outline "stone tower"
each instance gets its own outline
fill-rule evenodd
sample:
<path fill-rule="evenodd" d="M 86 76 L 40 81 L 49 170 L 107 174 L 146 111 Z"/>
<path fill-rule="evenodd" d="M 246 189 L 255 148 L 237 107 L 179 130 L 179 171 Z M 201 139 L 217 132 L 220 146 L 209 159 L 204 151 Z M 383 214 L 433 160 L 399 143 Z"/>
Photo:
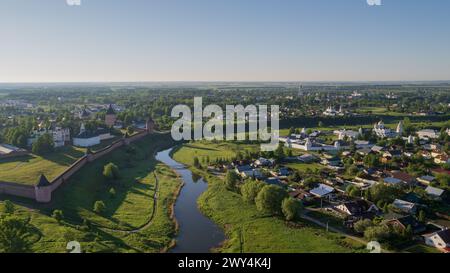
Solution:
<path fill-rule="evenodd" d="M 35 200 L 40 203 L 47 203 L 51 201 L 51 197 L 52 193 L 51 185 L 47 178 L 46 178 L 44 174 L 42 174 L 39 179 L 37 184 L 35 186 Z"/>
<path fill-rule="evenodd" d="M 105 124 L 109 127 L 114 126 L 115 122 L 116 124 L 117 116 L 111 104 L 110 104 L 105 116 Z"/>

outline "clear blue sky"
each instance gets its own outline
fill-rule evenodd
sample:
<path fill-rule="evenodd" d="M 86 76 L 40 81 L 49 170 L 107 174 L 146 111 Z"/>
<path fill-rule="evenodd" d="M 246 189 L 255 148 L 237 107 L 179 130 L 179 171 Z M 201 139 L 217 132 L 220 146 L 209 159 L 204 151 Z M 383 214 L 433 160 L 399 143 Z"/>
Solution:
<path fill-rule="evenodd" d="M 365 0 L 82 0 L 82 6 L 68 6 L 65 0 L 0 0 L 0 82 L 153 81 L 365 81 L 394 80 L 450 80 L 450 0 L 382 0 L 382 6 L 368 6 Z"/>

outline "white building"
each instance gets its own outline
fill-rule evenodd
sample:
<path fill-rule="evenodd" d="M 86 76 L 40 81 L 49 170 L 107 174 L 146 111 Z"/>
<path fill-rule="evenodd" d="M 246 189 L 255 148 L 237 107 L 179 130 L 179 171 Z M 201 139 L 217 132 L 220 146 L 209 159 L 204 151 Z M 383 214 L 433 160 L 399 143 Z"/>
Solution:
<path fill-rule="evenodd" d="M 396 131 L 394 131 L 389 128 L 385 127 L 383 121 L 381 121 L 374 125 L 374 126 L 373 130 L 376 135 L 381 138 L 392 138 L 396 137 L 401 133 L 403 132 L 403 127 L 402 122 L 399 123 Z"/>
<path fill-rule="evenodd" d="M 339 140 L 343 140 L 346 137 L 351 139 L 355 139 L 359 137 L 357 136 L 360 136 L 360 132 L 358 132 L 351 130 L 341 129 L 343 130 L 336 130 L 332 132 L 336 135 L 337 135 Z"/>
<path fill-rule="evenodd" d="M 328 116 L 340 116 L 344 115 L 344 113 L 341 105 L 339 109 L 339 110 L 336 111 L 334 107 L 329 106 L 323 113 L 323 115 Z"/>
<path fill-rule="evenodd" d="M 73 138 L 73 143 L 75 146 L 84 147 L 89 147 L 94 146 L 100 144 L 101 140 L 100 135 L 96 133 L 98 132 L 86 131 L 85 127 L 83 123 L 81 125 L 80 132 L 77 136 Z"/>
<path fill-rule="evenodd" d="M 439 133 L 437 131 L 430 129 L 425 129 L 418 131 L 417 134 L 420 140 L 421 139 L 435 139 L 439 137 Z"/>
<path fill-rule="evenodd" d="M 444 252 L 450 252 L 450 231 L 449 229 L 445 229 L 440 231 L 429 234 L 423 235 L 426 244 L 430 246 L 432 246 L 441 250 Z"/>
<path fill-rule="evenodd" d="M 70 142 L 70 129 L 68 128 L 64 128 L 57 126 L 52 129 L 42 128 L 34 130 L 31 134 L 27 141 L 27 145 L 30 146 L 34 143 L 37 139 L 45 134 L 49 134 L 53 139 L 54 143 L 54 147 L 61 147 L 65 146 L 66 143 Z"/>
<path fill-rule="evenodd" d="M 338 151 L 340 150 L 350 148 L 347 146 L 342 146 L 339 141 L 335 141 L 334 145 L 330 145 L 314 142 L 309 138 L 308 139 L 307 137 L 305 141 L 291 140 L 290 138 L 280 138 L 280 141 L 285 143 L 285 146 L 290 148 L 297 149 L 305 151 Z"/>

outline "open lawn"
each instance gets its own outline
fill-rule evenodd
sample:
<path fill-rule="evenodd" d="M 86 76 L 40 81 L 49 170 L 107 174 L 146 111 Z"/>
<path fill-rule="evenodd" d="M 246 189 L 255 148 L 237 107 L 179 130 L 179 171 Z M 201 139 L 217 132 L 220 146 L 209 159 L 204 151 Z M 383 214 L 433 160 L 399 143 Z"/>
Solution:
<path fill-rule="evenodd" d="M 287 163 L 289 164 L 285 164 L 285 166 L 303 172 L 309 169 L 309 170 L 313 171 L 320 170 L 326 167 L 318 163 Z"/>
<path fill-rule="evenodd" d="M 194 157 L 197 157 L 201 163 L 209 157 L 211 162 L 217 159 L 222 159 L 220 158 L 229 159 L 235 157 L 237 152 L 239 151 L 243 154 L 246 150 L 250 151 L 254 151 L 259 150 L 259 145 L 240 144 L 223 142 L 219 143 L 214 143 L 207 141 L 200 141 L 183 145 L 183 153 L 177 153 L 174 155 L 176 160 L 185 164 L 189 165 L 193 165 Z"/>
<path fill-rule="evenodd" d="M 39 156 L 32 154 L 15 158 L 0 160 L 0 181 L 20 183 L 30 185 L 34 185 L 41 174 L 45 174 L 50 181 L 64 171 L 64 170 L 78 159 L 84 155 L 85 149 L 73 147 L 74 146 L 69 146 L 65 147 L 59 148 L 52 153 L 44 156 Z"/>
<path fill-rule="evenodd" d="M 443 253 L 441 252 L 435 248 L 427 245 L 422 244 L 418 244 L 404 250 L 404 251 L 412 253 Z"/>
<path fill-rule="evenodd" d="M 364 246 L 349 240 L 335 233 L 327 233 L 322 229 L 304 221 L 299 221 L 296 223 L 297 227 L 289 227 L 283 219 L 275 217 L 268 217 L 258 212 L 255 205 L 244 202 L 239 194 L 226 189 L 223 181 L 218 177 L 211 175 L 204 171 L 190 168 L 196 173 L 204 177 L 209 184 L 207 191 L 202 194 L 198 201 L 199 206 L 202 212 L 224 228 L 229 239 L 217 250 L 221 252 L 240 252 L 239 232 L 243 233 L 244 242 L 243 249 L 244 252 L 290 252 L 294 253 L 309 252 L 348 252 L 363 251 Z M 182 147 L 174 153 L 174 159 L 185 164 L 191 164 L 189 158 L 196 152 L 192 146 L 188 147 Z M 218 146 L 213 144 L 215 150 Z M 201 147 L 204 149 L 209 145 Z"/>
<path fill-rule="evenodd" d="M 174 194 L 180 186 L 180 182 L 175 173 L 166 166 L 157 162 L 154 158 L 154 152 L 170 147 L 174 144 L 171 138 L 166 135 L 155 134 L 133 144 L 134 152 L 127 148 L 123 147 L 85 167 L 75 175 L 61 188 L 54 193 L 54 201 L 48 205 L 23 204 L 16 201 L 17 212 L 24 217 L 31 216 L 31 223 L 41 234 L 40 238 L 33 244 L 33 252 L 65 252 L 67 241 L 76 240 L 80 242 L 84 252 L 156 252 L 164 251 L 171 243 L 175 233 L 175 224 L 170 217 L 171 207 L 175 200 Z M 115 181 L 106 181 L 102 175 L 103 166 L 110 162 L 116 163 L 120 170 L 120 178 Z M 61 209 L 65 215 L 63 224 L 58 224 L 50 215 L 54 209 Z M 93 212 L 94 203 L 99 200 L 103 201 L 106 206 L 105 212 L 100 213 Z M 156 182 L 155 173 L 159 183 L 156 211 L 153 211 Z M 83 225 L 83 220 L 88 221 L 90 229 Z M 113 197 L 109 192 L 112 187 L 116 193 Z"/>

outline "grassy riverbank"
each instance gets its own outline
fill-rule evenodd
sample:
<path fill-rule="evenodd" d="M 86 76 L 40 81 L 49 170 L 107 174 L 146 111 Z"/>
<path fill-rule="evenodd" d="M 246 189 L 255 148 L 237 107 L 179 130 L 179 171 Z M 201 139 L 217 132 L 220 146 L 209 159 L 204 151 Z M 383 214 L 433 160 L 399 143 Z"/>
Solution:
<path fill-rule="evenodd" d="M 207 190 L 201 196 L 198 201 L 199 206 L 203 213 L 209 217 L 224 229 L 229 239 L 217 250 L 223 252 L 240 252 L 240 246 L 239 233 L 242 232 L 244 240 L 243 247 L 243 252 L 274 252 L 293 253 L 316 252 L 350 252 L 361 251 L 364 247 L 359 243 L 331 232 L 327 233 L 321 228 L 304 221 L 298 221 L 294 227 L 288 226 L 283 219 L 264 216 L 258 212 L 255 205 L 245 203 L 239 194 L 227 190 L 221 179 L 206 172 L 191 167 L 192 171 L 199 175 L 203 176 L 209 185 Z M 230 152 L 245 149 L 235 144 L 212 144 L 202 143 L 198 145 L 194 143 L 182 147 L 175 152 L 173 157 L 177 161 L 191 166 L 193 156 L 200 156 L 206 151 L 215 151 L 210 154 L 210 158 L 230 156 Z M 244 147 L 251 150 L 251 147 Z"/>
<path fill-rule="evenodd" d="M 175 173 L 166 166 L 157 162 L 154 157 L 155 152 L 169 147 L 174 144 L 171 138 L 164 135 L 155 134 L 133 144 L 133 151 L 126 147 L 121 148 L 85 167 L 75 175 L 61 188 L 54 193 L 54 201 L 47 205 L 39 205 L 25 201 L 15 201 L 18 215 L 25 217 L 31 216 L 31 223 L 41 234 L 40 239 L 35 242 L 32 247 L 32 252 L 65 252 L 67 241 L 76 240 L 80 242 L 83 251 L 90 252 L 159 252 L 167 247 L 171 242 L 175 232 L 175 225 L 170 216 L 171 206 L 175 200 L 174 193 L 179 188 L 180 182 Z M 116 164 L 120 170 L 120 179 L 112 183 L 105 181 L 102 175 L 103 166 L 110 162 Z M 55 208 L 63 211 L 65 217 L 63 223 L 59 223 L 49 216 Z M 93 209 L 95 201 L 103 201 L 107 207 L 103 213 L 95 213 Z M 153 211 L 156 186 L 156 176 L 159 182 L 156 211 Z M 114 187 L 115 195 L 110 194 L 110 189 Z M 82 224 L 90 223 L 90 229 Z M 153 214 L 151 225 L 147 224 Z"/>

